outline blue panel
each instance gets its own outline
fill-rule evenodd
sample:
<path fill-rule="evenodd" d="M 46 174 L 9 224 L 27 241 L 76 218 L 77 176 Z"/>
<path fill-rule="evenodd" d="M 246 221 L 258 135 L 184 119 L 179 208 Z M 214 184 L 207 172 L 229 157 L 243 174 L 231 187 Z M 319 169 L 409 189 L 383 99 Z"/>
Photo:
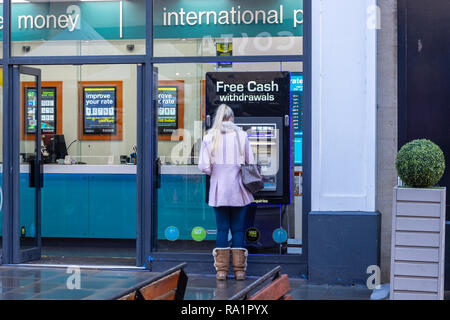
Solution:
<path fill-rule="evenodd" d="M 85 238 L 111 238 L 136 239 L 136 175 L 69 174 L 45 174 L 42 192 L 42 237 Z M 205 177 L 201 175 L 162 175 L 161 187 L 158 191 L 158 239 L 165 239 L 164 232 L 168 226 L 176 226 L 180 232 L 180 240 L 192 240 L 191 232 L 194 227 L 200 226 L 207 230 L 216 230 L 215 216 L 213 210 L 205 201 Z M 27 234 L 32 228 L 34 209 L 34 189 L 28 187 L 28 175 L 24 174 L 21 177 L 21 226 L 26 226 Z M 208 234 L 205 240 L 215 240 L 215 234 Z"/>
<path fill-rule="evenodd" d="M 310 212 L 308 219 L 308 269 L 309 274 L 308 279 L 311 283 L 348 285 L 359 284 L 364 285 L 369 276 L 366 272 L 368 266 L 373 265 L 380 265 L 380 243 L 381 215 L 377 212 Z"/>
<path fill-rule="evenodd" d="M 176 226 L 180 232 L 180 240 L 192 240 L 191 232 L 194 227 L 200 226 L 207 230 L 216 230 L 216 225 L 215 216 L 212 208 L 208 206 L 205 200 L 205 177 L 201 175 L 162 175 L 161 180 L 161 187 L 158 191 L 158 239 L 165 239 L 164 232 L 168 226 Z M 205 240 L 215 240 L 215 234 L 207 234 Z"/>
<path fill-rule="evenodd" d="M 42 190 L 42 237 L 66 237 L 71 238 L 84 237 L 88 236 L 89 211 L 88 200 L 88 176 L 77 174 L 46 174 L 44 177 L 44 187 Z"/>
<path fill-rule="evenodd" d="M 35 236 L 36 225 L 35 212 L 35 189 L 29 187 L 29 174 L 20 174 L 20 214 L 19 225 L 20 227 L 24 226 L 26 230 L 26 236 Z"/>
<path fill-rule="evenodd" d="M 89 237 L 96 238 L 136 238 L 136 175 L 90 175 L 89 180 L 89 195 L 88 199 L 89 205 Z"/>

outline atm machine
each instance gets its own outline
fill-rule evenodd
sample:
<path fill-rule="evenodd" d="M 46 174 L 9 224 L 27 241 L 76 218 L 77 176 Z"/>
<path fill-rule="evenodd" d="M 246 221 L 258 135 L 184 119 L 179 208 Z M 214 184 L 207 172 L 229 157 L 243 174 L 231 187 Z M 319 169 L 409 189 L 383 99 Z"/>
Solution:
<path fill-rule="evenodd" d="M 274 241 L 272 235 L 274 230 L 281 227 L 284 212 L 291 199 L 290 162 L 290 76 L 290 72 L 208 72 L 205 77 L 206 97 L 205 127 L 207 131 L 212 125 L 215 113 L 219 105 L 225 103 L 233 109 L 235 116 L 235 123 L 247 132 L 250 144 L 256 160 L 260 164 L 264 182 L 264 188 L 255 195 L 255 200 L 249 208 L 247 216 L 246 230 L 255 229 L 259 232 L 258 239 L 251 243 L 247 242 L 249 251 L 265 253 L 271 248 L 278 251 L 280 245 Z M 207 193 L 210 188 L 207 184 Z"/>

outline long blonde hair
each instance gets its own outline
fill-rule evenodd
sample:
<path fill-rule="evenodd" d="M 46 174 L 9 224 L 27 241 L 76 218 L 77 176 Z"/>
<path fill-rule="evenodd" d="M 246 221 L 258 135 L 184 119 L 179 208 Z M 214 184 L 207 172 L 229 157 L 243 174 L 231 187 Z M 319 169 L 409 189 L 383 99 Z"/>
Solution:
<path fill-rule="evenodd" d="M 213 148 L 212 152 L 214 153 L 217 151 L 220 146 L 222 139 L 221 140 L 221 135 L 222 125 L 224 121 L 229 121 L 230 119 L 234 118 L 234 113 L 232 109 L 227 105 L 225 104 L 221 104 L 218 108 L 216 112 L 213 125 L 209 132 L 212 136 L 212 144 Z"/>

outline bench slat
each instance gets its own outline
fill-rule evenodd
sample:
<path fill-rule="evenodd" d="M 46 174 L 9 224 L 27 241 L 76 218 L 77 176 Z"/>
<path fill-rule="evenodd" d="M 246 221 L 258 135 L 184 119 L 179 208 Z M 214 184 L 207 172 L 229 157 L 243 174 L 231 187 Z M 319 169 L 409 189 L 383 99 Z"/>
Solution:
<path fill-rule="evenodd" d="M 175 299 L 176 291 L 177 290 L 173 289 L 169 291 L 160 296 L 154 298 L 153 300 L 173 300 Z"/>
<path fill-rule="evenodd" d="M 163 278 L 140 289 L 140 291 L 145 300 L 153 300 L 158 297 L 162 296 L 168 292 L 172 290 L 176 291 L 181 270 L 178 271 Z"/>
<path fill-rule="evenodd" d="M 282 298 L 290 291 L 290 286 L 288 276 L 286 273 L 272 282 L 250 297 L 248 300 L 278 300 Z"/>
<path fill-rule="evenodd" d="M 118 299 L 121 300 L 135 300 L 135 292 L 131 292 L 133 293 L 130 293 Z"/>

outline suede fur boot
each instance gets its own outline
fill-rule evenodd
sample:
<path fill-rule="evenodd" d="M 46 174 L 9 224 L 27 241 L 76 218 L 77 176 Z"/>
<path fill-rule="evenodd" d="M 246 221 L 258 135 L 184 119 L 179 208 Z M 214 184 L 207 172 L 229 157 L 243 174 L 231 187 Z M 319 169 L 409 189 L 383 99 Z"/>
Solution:
<path fill-rule="evenodd" d="M 215 248 L 213 251 L 214 261 L 214 265 L 216 269 L 217 273 L 216 274 L 216 279 L 219 280 L 226 280 L 227 278 L 229 268 L 230 254 L 230 248 Z"/>
<path fill-rule="evenodd" d="M 247 259 L 248 253 L 247 249 L 243 248 L 232 248 L 232 262 L 235 278 L 237 280 L 245 280 L 246 275 Z"/>

